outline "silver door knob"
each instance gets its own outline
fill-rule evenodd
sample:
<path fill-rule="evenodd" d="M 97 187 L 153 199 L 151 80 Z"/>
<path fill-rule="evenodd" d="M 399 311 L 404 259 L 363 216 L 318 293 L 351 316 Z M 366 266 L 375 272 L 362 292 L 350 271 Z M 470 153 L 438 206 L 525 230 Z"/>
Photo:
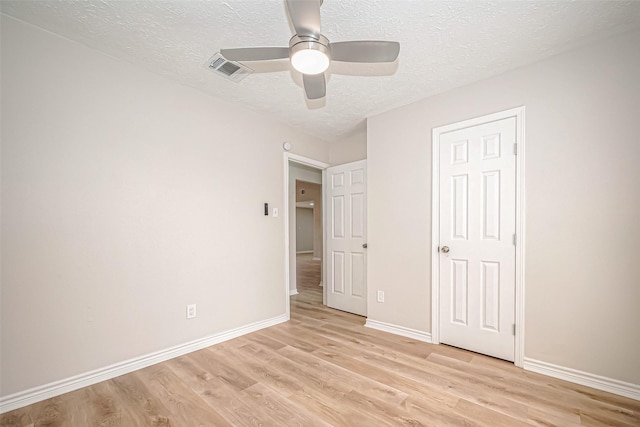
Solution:
<path fill-rule="evenodd" d="M 448 253 L 450 249 L 448 246 L 444 246 L 441 248 L 441 252 L 446 253 Z"/>
<path fill-rule="evenodd" d="M 368 247 L 367 243 L 366 243 L 362 244 L 363 249 L 364 248 L 367 248 Z"/>

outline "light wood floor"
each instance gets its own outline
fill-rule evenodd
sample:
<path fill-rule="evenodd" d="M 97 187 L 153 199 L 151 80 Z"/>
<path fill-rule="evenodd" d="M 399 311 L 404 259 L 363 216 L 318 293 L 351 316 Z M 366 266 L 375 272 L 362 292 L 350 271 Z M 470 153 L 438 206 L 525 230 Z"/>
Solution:
<path fill-rule="evenodd" d="M 273 327 L 2 415 L 0 421 L 1 426 L 245 426 L 384 426 L 417 425 L 503 426 L 540 425 L 640 426 L 640 402 L 521 370 L 506 362 L 450 347 L 427 344 L 365 328 L 363 318 L 321 306 L 322 289 L 319 285 L 319 264 L 302 255 L 298 283 L 300 294 L 292 298 L 290 322 Z"/>

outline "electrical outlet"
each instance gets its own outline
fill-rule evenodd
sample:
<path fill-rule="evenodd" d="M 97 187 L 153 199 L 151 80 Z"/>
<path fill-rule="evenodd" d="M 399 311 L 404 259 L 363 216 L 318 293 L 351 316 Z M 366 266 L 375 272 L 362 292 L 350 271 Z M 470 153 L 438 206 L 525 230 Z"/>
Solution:
<path fill-rule="evenodd" d="M 377 293 L 377 302 L 382 303 L 384 303 L 384 291 L 378 290 Z"/>
<path fill-rule="evenodd" d="M 273 217 L 277 217 L 279 216 L 279 212 L 278 208 L 274 208 L 276 207 L 272 208 L 272 215 Z"/>
<path fill-rule="evenodd" d="M 189 304 L 188 306 L 187 304 L 186 314 L 186 318 L 189 319 L 195 318 L 197 314 L 196 309 L 196 304 Z"/>

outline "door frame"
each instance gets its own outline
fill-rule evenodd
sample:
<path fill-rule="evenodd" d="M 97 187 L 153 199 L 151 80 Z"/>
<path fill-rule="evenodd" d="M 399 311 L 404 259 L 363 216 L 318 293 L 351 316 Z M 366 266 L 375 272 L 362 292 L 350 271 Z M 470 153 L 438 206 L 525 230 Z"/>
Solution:
<path fill-rule="evenodd" d="M 326 163 L 288 152 L 284 152 L 284 225 L 284 229 L 285 279 L 285 311 L 286 319 L 290 320 L 290 264 L 289 260 L 290 254 L 290 235 L 289 231 L 290 225 L 290 220 L 289 211 L 290 207 L 289 200 L 289 166 L 290 162 L 312 167 L 320 170 L 322 174 L 322 181 L 324 184 L 325 171 L 330 165 Z M 323 247 L 324 253 L 325 235 L 324 231 L 325 227 L 325 207 L 323 202 L 322 204 Z M 323 185 L 321 198 L 324 200 L 325 187 Z"/>
<path fill-rule="evenodd" d="M 517 146 L 516 159 L 516 211 L 515 304 L 515 341 L 514 364 L 519 367 L 523 367 L 524 360 L 525 302 L 525 260 L 524 256 L 525 246 L 525 120 L 525 106 L 515 108 L 435 128 L 432 131 L 432 192 L 431 196 L 432 212 L 431 234 L 432 238 L 431 251 L 431 299 L 432 303 L 431 312 L 431 339 L 433 344 L 439 344 L 440 326 L 439 318 L 440 304 L 440 285 L 439 258 L 440 194 L 440 167 L 439 163 L 440 155 L 440 136 L 445 133 L 486 123 L 514 117 L 516 121 L 516 142 Z"/>

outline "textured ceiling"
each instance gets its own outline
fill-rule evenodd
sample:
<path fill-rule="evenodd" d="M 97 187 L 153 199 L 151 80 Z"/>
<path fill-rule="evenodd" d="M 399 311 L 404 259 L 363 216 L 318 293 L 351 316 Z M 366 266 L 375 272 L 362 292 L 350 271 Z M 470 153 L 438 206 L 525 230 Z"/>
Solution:
<path fill-rule="evenodd" d="M 300 74 L 291 71 L 287 60 L 245 64 L 257 72 L 238 83 L 220 77 L 203 67 L 207 59 L 222 48 L 253 46 L 286 46 L 293 32 L 282 0 L 169 1 L 124 1 L 120 0 L 58 1 L 2 1 L 0 6 L 3 13 L 51 31 L 228 101 L 269 114 L 276 119 L 329 141 L 341 138 L 363 129 L 366 117 L 542 59 L 565 50 L 616 34 L 640 27 L 640 1 L 545 1 L 541 2 L 507 1 L 325 0 L 321 10 L 323 34 L 333 41 L 373 39 L 399 41 L 402 47 L 397 63 L 381 65 L 333 63 L 329 71 L 326 99 L 311 102 L 305 99 Z"/>

